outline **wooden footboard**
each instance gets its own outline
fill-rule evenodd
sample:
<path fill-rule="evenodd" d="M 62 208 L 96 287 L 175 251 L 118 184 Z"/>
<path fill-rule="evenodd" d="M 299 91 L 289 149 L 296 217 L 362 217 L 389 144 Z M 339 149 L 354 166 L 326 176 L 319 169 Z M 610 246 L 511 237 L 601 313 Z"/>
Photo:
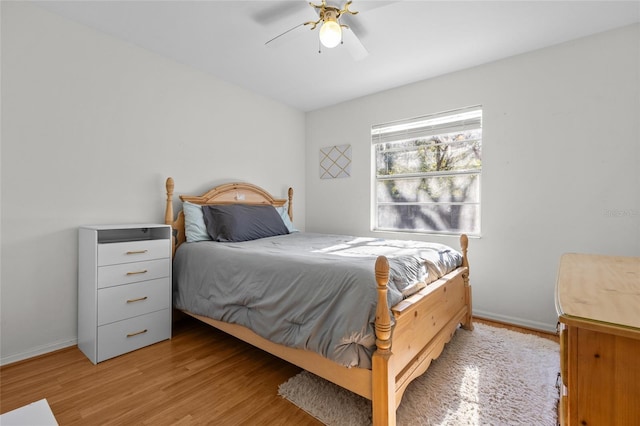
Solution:
<path fill-rule="evenodd" d="M 409 383 L 426 371 L 432 361 L 439 356 L 460 325 L 469 330 L 473 330 L 471 287 L 469 283 L 468 240 L 465 234 L 460 239 L 463 257 L 463 265 L 391 308 L 395 322 L 393 328 L 387 302 L 387 285 L 389 278 L 389 266 L 387 258 L 380 255 L 375 265 L 378 298 L 375 323 L 376 343 L 377 348 L 372 357 L 372 370 L 344 367 L 313 352 L 278 345 L 263 338 L 242 326 L 225 323 L 186 312 L 192 316 L 353 392 L 372 400 L 374 425 L 396 425 L 396 410 Z M 276 199 L 260 188 L 249 184 L 226 184 L 211 190 L 202 196 L 180 196 L 183 200 L 187 199 L 198 204 L 241 203 L 283 205 L 288 201 L 290 217 L 293 191 L 289 190 L 288 199 Z M 165 221 L 174 228 L 175 248 L 184 241 L 184 218 L 180 213 L 174 221 L 172 201 L 174 186 L 173 178 L 168 178 L 166 184 L 167 195 Z"/>
<path fill-rule="evenodd" d="M 373 354 L 372 387 L 373 425 L 395 425 L 396 410 L 409 383 L 424 373 L 432 361 L 440 355 L 461 323 L 465 329 L 472 330 L 471 289 L 468 278 L 469 269 L 467 256 L 468 240 L 466 235 L 462 235 L 460 239 L 463 256 L 463 265 L 440 279 L 430 284 L 426 288 L 397 304 L 392 309 L 395 320 L 395 325 L 392 332 L 387 306 L 386 285 L 389 279 L 389 267 L 387 259 L 383 256 L 379 257 L 376 263 L 375 272 L 379 296 L 375 327 L 377 350 Z"/>

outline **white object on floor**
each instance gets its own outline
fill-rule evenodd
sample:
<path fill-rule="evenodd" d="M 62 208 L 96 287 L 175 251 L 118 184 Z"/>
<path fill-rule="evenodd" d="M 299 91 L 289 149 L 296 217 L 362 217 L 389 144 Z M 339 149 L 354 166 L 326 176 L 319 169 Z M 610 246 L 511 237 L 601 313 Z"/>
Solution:
<path fill-rule="evenodd" d="M 46 399 L 43 399 L 0 415 L 0 425 L 5 426 L 48 426 L 53 425 L 57 426 L 58 424 L 50 408 Z"/>

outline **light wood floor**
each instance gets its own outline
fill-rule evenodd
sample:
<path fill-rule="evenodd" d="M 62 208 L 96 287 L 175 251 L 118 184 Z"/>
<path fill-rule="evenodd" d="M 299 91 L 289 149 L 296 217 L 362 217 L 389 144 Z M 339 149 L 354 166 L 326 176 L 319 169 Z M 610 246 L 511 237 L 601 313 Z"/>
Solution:
<path fill-rule="evenodd" d="M 174 324 L 173 338 L 101 363 L 94 366 L 75 346 L 28 360 L 0 367 L 0 414 L 45 398 L 60 425 L 125 425 L 141 424 L 164 425 L 174 424 L 273 425 L 321 425 L 318 421 L 277 395 L 277 386 L 298 373 L 301 369 L 193 319 L 185 318 Z M 531 332 L 542 336 L 556 339 L 553 335 Z M 501 324 L 479 320 L 497 327 Z M 508 327 L 519 331 L 532 332 L 514 327 Z"/>

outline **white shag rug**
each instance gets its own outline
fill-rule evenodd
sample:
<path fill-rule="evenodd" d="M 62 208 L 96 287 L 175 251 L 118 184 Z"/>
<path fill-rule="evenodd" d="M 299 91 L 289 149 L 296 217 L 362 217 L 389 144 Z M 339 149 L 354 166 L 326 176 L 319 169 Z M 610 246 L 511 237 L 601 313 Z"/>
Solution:
<path fill-rule="evenodd" d="M 397 412 L 397 425 L 419 425 L 557 425 L 557 411 L 558 393 L 556 381 L 559 370 L 559 344 L 547 339 L 481 324 L 474 324 L 474 331 L 458 330 L 438 359 L 434 360 L 426 372 L 408 386 Z M 279 386 L 279 394 L 327 425 L 371 425 L 371 402 L 307 372 L 303 371 Z"/>

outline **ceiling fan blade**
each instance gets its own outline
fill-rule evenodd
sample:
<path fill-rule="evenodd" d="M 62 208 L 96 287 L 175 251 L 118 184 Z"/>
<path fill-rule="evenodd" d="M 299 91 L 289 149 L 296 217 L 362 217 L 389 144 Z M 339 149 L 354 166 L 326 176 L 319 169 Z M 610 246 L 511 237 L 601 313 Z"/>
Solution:
<path fill-rule="evenodd" d="M 345 24 L 356 34 L 360 37 L 366 37 L 367 33 L 363 26 L 362 21 L 358 15 L 355 16 L 351 15 L 342 15 L 340 19 L 341 24 Z"/>
<path fill-rule="evenodd" d="M 282 38 L 288 34 L 299 28 L 304 26 L 306 24 L 302 23 L 301 23 L 280 34 L 265 42 L 265 45 L 274 46 L 275 44 L 279 44 L 278 41 L 281 41 Z"/>
<path fill-rule="evenodd" d="M 370 55 L 368 51 L 354 32 L 351 28 L 343 28 L 342 34 L 343 40 L 343 46 L 347 49 L 354 60 L 361 60 Z"/>
<path fill-rule="evenodd" d="M 269 2 L 268 6 L 259 10 L 252 14 L 252 17 L 254 21 L 262 25 L 270 25 L 286 19 L 288 20 L 300 14 L 304 10 L 308 9 L 308 5 L 301 2 L 293 2 L 289 0 L 282 0 L 284 1 Z"/>
<path fill-rule="evenodd" d="M 391 5 L 391 4 L 399 2 L 403 0 L 387 0 L 389 1 L 383 0 L 360 0 L 362 1 L 355 0 L 351 7 L 355 11 L 366 12 Z"/>

